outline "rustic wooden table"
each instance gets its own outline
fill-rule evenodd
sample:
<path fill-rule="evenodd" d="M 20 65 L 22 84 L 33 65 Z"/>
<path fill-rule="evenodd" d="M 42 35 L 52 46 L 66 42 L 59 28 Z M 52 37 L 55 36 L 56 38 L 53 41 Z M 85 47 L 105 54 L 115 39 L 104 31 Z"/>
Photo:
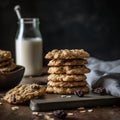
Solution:
<path fill-rule="evenodd" d="M 7 91 L 0 91 L 0 120 L 61 120 L 59 119 L 54 117 L 53 112 L 54 111 L 42 112 L 32 112 L 29 106 L 29 102 L 28 104 L 20 105 L 13 105 L 9 104 L 2 100 L 2 98 L 6 92 Z M 120 120 L 120 106 L 116 106 L 114 105 L 112 106 L 103 106 L 87 107 L 82 106 L 79 108 L 69 110 L 65 110 L 63 111 L 67 112 L 67 118 L 66 116 L 65 120 Z M 30 83 L 34 82 L 42 84 L 46 84 L 47 80 L 47 74 L 45 73 L 39 77 L 35 77 L 23 78 L 23 81 L 22 79 L 21 84 L 24 83 Z"/>

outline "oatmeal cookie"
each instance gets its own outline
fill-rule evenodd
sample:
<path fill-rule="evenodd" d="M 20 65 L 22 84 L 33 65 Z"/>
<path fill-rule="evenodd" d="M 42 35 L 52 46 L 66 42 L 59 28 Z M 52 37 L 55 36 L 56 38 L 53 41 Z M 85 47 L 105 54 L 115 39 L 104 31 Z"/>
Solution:
<path fill-rule="evenodd" d="M 11 64 L 0 68 L 0 72 L 8 72 L 14 70 L 16 68 L 16 64 L 12 62 Z"/>
<path fill-rule="evenodd" d="M 86 76 L 83 74 L 74 75 L 60 74 L 52 74 L 48 75 L 48 81 L 52 81 L 56 82 L 59 81 L 57 82 L 61 81 L 65 82 L 66 81 L 70 82 L 71 81 L 82 81 L 86 79 Z"/>
<path fill-rule="evenodd" d="M 72 88 L 68 87 L 64 88 L 65 87 L 56 87 L 48 86 L 46 90 L 47 93 L 51 93 L 64 94 L 74 94 L 74 91 L 79 90 L 83 91 L 84 93 L 88 93 L 89 92 L 89 88 L 87 86 L 83 87 L 70 87 Z"/>
<path fill-rule="evenodd" d="M 50 81 L 46 84 L 49 86 L 56 87 L 66 87 L 64 88 L 68 87 L 72 87 L 85 86 L 87 85 L 87 82 L 85 81 L 81 81 L 75 82 L 71 81 L 73 82 L 56 82 Z"/>
<path fill-rule="evenodd" d="M 46 54 L 45 57 L 47 59 L 73 59 L 86 58 L 90 57 L 90 54 L 86 51 L 83 49 L 74 49 L 68 50 L 70 49 L 65 49 L 57 50 L 59 49 L 55 49 L 51 51 Z"/>
<path fill-rule="evenodd" d="M 15 87 L 6 93 L 6 94 L 3 99 L 9 103 L 14 104 L 22 103 L 31 99 L 37 96 L 41 96 L 41 95 L 45 94 L 46 90 L 46 88 L 44 86 L 36 84 L 32 83 L 34 84 L 29 84 L 19 85 Z"/>
<path fill-rule="evenodd" d="M 87 60 L 83 59 L 53 59 L 49 61 L 48 66 L 63 66 L 68 65 L 66 66 L 73 65 L 84 65 L 88 63 Z"/>
<path fill-rule="evenodd" d="M 0 68 L 6 67 L 7 66 L 13 63 L 13 59 L 10 59 L 0 62 Z"/>
<path fill-rule="evenodd" d="M 89 73 L 90 71 L 90 69 L 83 65 L 79 66 L 65 66 L 53 67 L 49 67 L 48 72 L 48 73 L 55 74 L 80 74 Z"/>
<path fill-rule="evenodd" d="M 1 62 L 5 60 L 9 60 L 8 59 L 12 58 L 12 55 L 10 51 L 4 50 L 0 50 L 0 62 Z"/>

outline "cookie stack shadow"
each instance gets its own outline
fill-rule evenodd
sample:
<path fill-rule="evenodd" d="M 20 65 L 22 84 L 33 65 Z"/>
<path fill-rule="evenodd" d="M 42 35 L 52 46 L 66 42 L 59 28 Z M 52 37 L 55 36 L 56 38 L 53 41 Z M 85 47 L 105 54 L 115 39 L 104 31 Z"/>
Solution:
<path fill-rule="evenodd" d="M 89 92 L 89 88 L 87 83 L 86 80 L 86 76 L 85 74 L 90 72 L 90 69 L 86 67 L 87 62 L 88 63 L 86 58 L 90 57 L 89 53 L 82 49 L 73 49 L 71 50 L 67 49 L 57 50 L 59 49 L 54 49 L 46 54 L 45 58 L 48 59 L 49 59 L 48 65 L 49 67 L 48 71 L 49 75 L 48 76 L 48 80 L 46 92 L 48 93 L 65 94 L 72 94 L 75 92 L 73 91 L 79 90 L 83 92 L 83 93 L 87 93 Z"/>

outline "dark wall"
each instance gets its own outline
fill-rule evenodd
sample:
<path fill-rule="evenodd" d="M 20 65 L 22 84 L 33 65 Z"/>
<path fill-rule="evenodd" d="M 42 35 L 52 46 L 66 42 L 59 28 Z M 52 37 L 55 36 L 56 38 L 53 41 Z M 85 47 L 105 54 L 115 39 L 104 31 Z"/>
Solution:
<path fill-rule="evenodd" d="M 120 8 L 118 3 L 114 1 L 104 0 L 30 0 L 1 0 L 0 3 L 0 49 L 7 49 L 11 50 L 14 55 L 14 48 L 15 36 L 17 28 L 17 18 L 16 14 L 13 9 L 16 4 L 19 4 L 21 7 L 21 12 L 23 17 L 39 17 L 40 19 L 40 29 L 43 37 L 44 43 L 43 52 L 44 50 L 44 55 L 50 50 L 57 48 L 59 49 L 70 48 L 68 49 L 77 48 L 82 48 L 88 51 L 91 55 L 92 56 L 105 60 L 110 60 L 119 59 L 120 57 L 120 46 L 119 48 L 120 40 Z"/>

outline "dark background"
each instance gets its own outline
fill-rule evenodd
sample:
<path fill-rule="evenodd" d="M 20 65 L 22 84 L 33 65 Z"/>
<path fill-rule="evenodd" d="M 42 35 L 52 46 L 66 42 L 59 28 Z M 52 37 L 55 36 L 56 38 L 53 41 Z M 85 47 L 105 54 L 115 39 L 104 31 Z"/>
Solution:
<path fill-rule="evenodd" d="M 40 19 L 40 30 L 42 34 L 44 44 L 43 49 L 43 56 L 50 50 L 57 48 L 60 49 L 64 49 L 66 48 L 71 49 L 78 48 L 82 48 L 88 51 L 91 55 L 100 59 L 107 60 L 112 60 L 119 59 L 120 57 L 120 47 L 119 43 L 120 39 L 120 6 L 118 2 L 117 1 L 101 0 L 0 0 L 0 49 L 4 49 L 11 50 L 14 57 L 15 49 L 15 38 L 17 27 L 17 17 L 15 12 L 14 11 L 14 6 L 18 3 L 21 7 L 21 13 L 23 17 L 39 17 Z"/>

